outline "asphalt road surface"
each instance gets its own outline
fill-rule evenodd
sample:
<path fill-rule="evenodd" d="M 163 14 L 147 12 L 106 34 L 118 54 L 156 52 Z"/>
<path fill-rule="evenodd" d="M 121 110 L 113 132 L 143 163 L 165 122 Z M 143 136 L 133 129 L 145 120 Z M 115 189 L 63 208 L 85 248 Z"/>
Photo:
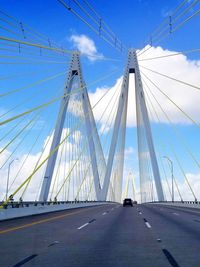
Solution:
<path fill-rule="evenodd" d="M 96 207 L 77 209 L 0 222 L 0 267 L 16 267 L 23 266 L 46 267 L 46 266 L 59 267 L 69 266 L 94 267 L 134 267 L 163 267 L 167 266 L 200 267 L 200 211 L 191 209 L 183 208 L 168 207 L 154 204 L 138 205 L 131 207 L 123 207 L 117 204 L 110 204 Z"/>

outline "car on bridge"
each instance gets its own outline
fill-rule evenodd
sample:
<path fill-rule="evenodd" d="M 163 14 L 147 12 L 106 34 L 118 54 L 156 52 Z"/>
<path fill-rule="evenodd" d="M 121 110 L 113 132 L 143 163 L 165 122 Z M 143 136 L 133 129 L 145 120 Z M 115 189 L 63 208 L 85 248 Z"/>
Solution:
<path fill-rule="evenodd" d="M 134 207 L 133 206 L 133 202 L 131 198 L 125 198 L 123 201 L 123 207 L 128 206 Z"/>

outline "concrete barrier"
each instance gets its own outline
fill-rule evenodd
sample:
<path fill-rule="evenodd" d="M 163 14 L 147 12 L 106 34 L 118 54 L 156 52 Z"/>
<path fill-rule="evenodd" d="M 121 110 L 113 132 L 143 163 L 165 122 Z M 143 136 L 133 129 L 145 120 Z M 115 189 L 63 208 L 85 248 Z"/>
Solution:
<path fill-rule="evenodd" d="M 52 203 L 50 204 L 46 203 L 45 205 L 38 204 L 40 205 L 35 206 L 35 203 L 33 206 L 33 204 L 28 206 L 24 205 L 22 206 L 4 209 L 0 209 L 0 221 L 17 218 L 47 213 L 65 210 L 72 209 L 88 207 L 103 205 L 108 204 L 115 204 L 112 202 L 80 202 L 75 203 L 65 203 L 54 204 Z"/>
<path fill-rule="evenodd" d="M 191 208 L 200 209 L 200 205 L 198 201 L 198 203 L 196 203 L 192 201 L 187 201 L 189 202 L 157 202 L 147 203 L 145 204 L 161 205 L 171 206 L 178 207 L 182 207 Z"/>

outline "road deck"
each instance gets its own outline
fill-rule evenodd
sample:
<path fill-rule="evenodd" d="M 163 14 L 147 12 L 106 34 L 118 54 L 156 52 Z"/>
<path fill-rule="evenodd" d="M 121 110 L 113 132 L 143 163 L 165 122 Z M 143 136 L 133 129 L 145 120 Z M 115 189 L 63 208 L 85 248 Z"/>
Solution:
<path fill-rule="evenodd" d="M 65 266 L 73 267 L 77 266 L 86 267 L 90 266 L 95 267 L 127 267 L 131 266 L 142 267 L 163 267 L 167 266 L 200 267 L 200 211 L 184 208 L 179 208 L 152 204 L 138 205 L 132 207 L 123 207 L 117 203 L 95 207 L 76 209 L 1 222 L 0 223 L 0 267 L 16 267 L 20 266 L 35 267 L 43 267 L 50 266 L 54 267 Z"/>

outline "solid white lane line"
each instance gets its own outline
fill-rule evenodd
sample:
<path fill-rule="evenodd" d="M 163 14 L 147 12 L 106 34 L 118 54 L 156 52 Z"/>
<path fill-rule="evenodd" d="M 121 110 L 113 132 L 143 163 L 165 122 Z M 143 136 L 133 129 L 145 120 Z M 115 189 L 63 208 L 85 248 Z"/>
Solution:
<path fill-rule="evenodd" d="M 146 226 L 149 228 L 151 228 L 151 225 L 147 222 L 145 222 Z"/>
<path fill-rule="evenodd" d="M 81 226 L 78 228 L 77 229 L 79 230 L 83 228 L 89 224 L 90 223 L 85 223 L 85 224 Z"/>
<path fill-rule="evenodd" d="M 171 213 L 178 216 L 180 215 L 177 213 Z"/>
<path fill-rule="evenodd" d="M 106 215 L 108 213 L 105 212 L 103 213 L 102 214 L 102 215 Z"/>

